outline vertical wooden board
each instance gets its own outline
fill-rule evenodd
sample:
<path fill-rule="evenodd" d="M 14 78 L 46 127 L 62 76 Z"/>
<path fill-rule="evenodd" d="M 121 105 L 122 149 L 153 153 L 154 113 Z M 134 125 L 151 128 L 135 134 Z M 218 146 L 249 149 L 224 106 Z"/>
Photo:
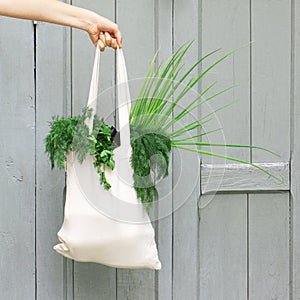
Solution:
<path fill-rule="evenodd" d="M 252 136 L 253 144 L 261 146 L 272 150 L 279 154 L 280 158 L 272 156 L 268 153 L 259 151 L 253 151 L 253 162 L 260 162 L 288 161 L 290 152 L 289 146 L 290 142 L 289 120 L 290 116 L 290 104 L 288 100 L 290 97 L 290 46 L 291 48 L 290 27 L 291 22 L 290 17 L 291 7 L 290 0 L 270 1 L 266 0 L 260 1 L 252 1 L 251 15 L 252 23 L 252 38 L 254 42 L 252 48 Z"/>
<path fill-rule="evenodd" d="M 157 299 L 172 300 L 172 246 L 173 242 L 172 235 L 172 224 L 173 220 L 172 211 L 172 159 L 170 159 L 169 168 L 169 176 L 158 183 L 157 187 L 159 195 L 158 212 L 158 221 L 156 224 L 156 236 L 159 255 L 162 265 L 162 269 L 157 272 Z M 159 62 L 166 61 L 172 54 L 172 10 L 173 6 L 171 1 L 157 0 L 155 6 L 156 46 L 159 51 L 158 60 Z"/>
<path fill-rule="evenodd" d="M 278 193 L 276 194 L 252 194 L 249 204 L 249 274 L 250 278 L 249 285 L 249 299 L 289 299 L 289 193 Z"/>
<path fill-rule="evenodd" d="M 122 33 L 123 37 L 123 49 L 127 65 L 128 77 L 130 81 L 140 78 L 144 78 L 147 72 L 149 66 L 153 58 L 155 50 L 155 41 L 154 8 L 155 10 L 154 1 L 149 0 L 139 1 L 129 0 L 127 1 L 117 1 L 117 22 Z"/>
<path fill-rule="evenodd" d="M 198 299 L 198 254 L 198 211 L 197 204 L 200 191 L 199 183 L 200 173 L 200 156 L 194 153 L 181 151 L 173 151 L 173 220 L 173 299 Z M 198 41 L 198 13 L 199 5 L 198 1 L 188 1 L 176 0 L 174 3 L 173 15 L 174 23 L 174 31 L 173 42 L 175 50 L 181 45 L 189 40 L 196 39 L 184 60 L 185 63 L 184 72 L 198 60 L 198 47 L 200 43 Z M 179 106 L 174 115 L 178 114 L 183 108 L 191 102 L 191 97 L 197 97 L 197 87 L 185 98 L 181 100 Z M 198 118 L 198 111 L 194 111 L 173 127 L 177 129 L 193 121 Z M 197 69 L 191 76 L 197 75 Z"/>
<path fill-rule="evenodd" d="M 298 300 L 300 299 L 300 139 L 299 141 L 300 133 L 300 28 L 300 5 L 299 1 L 294 1 L 294 6 L 292 7 L 293 13 L 293 34 L 294 42 L 292 51 L 293 55 L 293 61 L 294 65 L 293 74 L 294 75 L 293 82 L 292 98 L 293 104 L 291 108 L 292 116 L 292 127 L 293 136 L 291 142 L 292 147 L 291 170 L 291 191 L 293 207 L 292 236 L 292 261 L 293 265 L 291 265 L 292 285 L 293 289 L 292 291 L 293 299 Z"/>
<path fill-rule="evenodd" d="M 216 195 L 211 199 L 212 195 L 201 196 L 201 205 L 207 204 L 204 208 L 199 211 L 200 219 L 200 299 L 227 299 L 238 300 L 247 299 L 247 221 L 247 195 L 227 194 L 229 195 Z"/>
<path fill-rule="evenodd" d="M 250 45 L 239 50 L 228 57 L 205 75 L 202 81 L 202 91 L 214 82 L 218 83 L 204 97 L 204 99 L 230 86 L 237 85 L 232 89 L 216 97 L 211 100 L 201 108 L 203 117 L 208 113 L 229 104 L 232 105 L 217 112 L 211 124 L 204 129 L 208 131 L 219 128 L 223 131 L 207 135 L 210 142 L 227 143 L 237 143 L 250 145 L 250 83 Z M 202 43 L 201 47 L 203 56 L 214 50 L 221 48 L 222 49 L 205 60 L 202 68 L 204 72 L 210 65 L 227 53 L 243 45 L 249 44 L 249 5 L 248 1 L 232 1 L 202 0 Z M 250 158 L 248 149 L 238 148 L 228 148 L 225 150 L 221 147 L 213 147 L 205 148 L 218 153 L 223 153 L 235 157 L 248 160 Z M 203 161 L 209 163 L 211 158 L 203 157 Z M 217 163 L 219 159 L 214 158 L 212 163 Z M 220 163 L 224 163 L 223 159 Z"/>
<path fill-rule="evenodd" d="M 196 167 L 200 164 L 199 159 L 194 169 L 192 168 L 193 162 L 197 162 L 197 158 L 181 152 L 181 153 L 175 152 L 173 163 L 174 181 L 177 187 L 173 187 L 173 201 L 174 205 L 173 220 L 173 299 L 183 299 L 184 296 L 188 296 L 189 299 L 198 299 L 199 273 L 199 267 L 198 260 L 199 256 L 198 245 L 198 212 L 197 203 L 199 195 L 199 168 Z M 181 160 L 185 160 L 186 168 L 179 169 L 177 163 Z M 181 175 L 181 179 L 177 178 Z"/>
<path fill-rule="evenodd" d="M 204 295 L 216 298 L 215 293 L 222 299 L 222 293 L 228 295 L 228 299 L 245 299 L 247 294 L 247 196 L 235 194 L 231 196 L 227 195 L 212 195 L 201 197 L 201 205 L 211 201 L 207 208 L 200 210 L 200 218 L 204 215 L 205 223 L 200 222 L 200 295 L 205 299 Z M 246 47 L 233 54 L 213 69 L 202 80 L 202 90 L 217 80 L 217 84 L 209 94 L 210 95 L 234 84 L 239 85 L 224 94 L 218 96 L 210 102 L 211 108 L 204 106 L 201 110 L 203 116 L 211 110 L 217 109 L 222 106 L 233 102 L 232 106 L 217 112 L 216 117 L 220 125 L 214 120 L 208 129 L 223 128 L 223 133 L 208 135 L 210 142 L 250 144 L 250 47 Z M 203 62 L 203 71 L 224 54 L 249 42 L 249 1 L 215 1 L 202 0 L 202 43 L 201 47 L 203 55 L 219 48 L 223 49 Z M 228 226 L 237 232 L 231 236 L 229 232 L 223 245 L 218 245 L 218 237 L 210 235 L 210 228 L 219 227 L 217 234 L 223 231 L 222 224 L 228 224 L 228 214 L 237 211 L 236 216 Z M 248 160 L 250 159 L 250 153 L 245 149 L 229 148 L 225 149 L 213 146 L 210 150 Z M 235 256 L 226 259 L 224 265 L 221 260 L 219 264 L 213 261 L 213 257 L 224 257 L 224 249 L 232 249 L 232 244 L 237 246 Z M 207 163 L 218 163 L 218 159 L 203 156 L 202 160 Z M 213 207 L 219 205 L 223 208 L 216 219 L 215 209 L 209 209 L 210 205 Z M 211 244 L 214 248 L 214 255 L 208 252 Z M 209 271 L 210 263 L 213 271 Z M 224 269 L 219 272 L 220 265 Z M 222 215 L 222 210 L 228 212 Z M 226 163 L 222 159 L 219 163 Z M 241 222 L 238 227 L 236 222 Z M 233 274 L 229 278 L 228 274 Z"/>
<path fill-rule="evenodd" d="M 35 299 L 35 164 L 35 106 L 34 83 L 34 32 L 32 22 L 16 20 L 0 17 L 0 101 L 1 105 L 0 132 L 0 290 L 2 299 Z"/>
<path fill-rule="evenodd" d="M 127 0 L 129 1 L 117 1 L 117 21 L 123 35 L 123 48 L 126 61 L 129 81 L 130 81 L 131 95 L 132 100 L 136 99 L 138 91 L 142 83 L 141 79 L 146 75 L 149 66 L 154 54 L 155 45 L 154 18 L 154 1 L 149 0 L 141 1 Z M 149 270 L 135 270 L 117 269 L 117 300 L 128 299 L 136 300 L 139 299 L 155 299 L 156 292 L 155 283 L 155 271 Z"/>
<path fill-rule="evenodd" d="M 155 288 L 154 271 L 150 270 L 135 270 L 117 269 L 117 299 L 136 300 L 141 299 L 145 299 L 150 300 L 156 299 L 155 294 Z"/>
<path fill-rule="evenodd" d="M 65 259 L 53 250 L 53 246 L 59 243 L 57 233 L 63 221 L 63 205 L 65 181 L 65 171 L 56 169 L 52 170 L 45 150 L 45 138 L 49 131 L 48 123 L 54 115 L 65 116 L 70 114 L 71 101 L 69 88 L 70 86 L 70 57 L 69 30 L 65 28 L 54 25 L 39 22 L 36 27 L 36 122 L 37 126 L 36 133 L 36 148 L 37 154 L 36 165 L 37 187 L 36 198 L 37 203 L 36 208 L 37 216 L 36 220 L 37 268 L 37 297 L 40 299 L 63 299 L 67 289 L 65 282 L 70 283 L 70 277 L 64 278 Z"/>
<path fill-rule="evenodd" d="M 87 105 L 88 96 L 94 58 L 95 49 L 90 40 L 88 34 L 82 31 L 73 29 L 72 32 L 72 99 L 73 103 L 72 110 L 75 115 L 80 114 L 83 107 Z M 88 263 L 82 263 L 74 262 L 74 299 L 79 300 L 109 299 L 112 300 L 116 298 L 116 270 L 113 268 L 109 268 L 100 264 Z M 101 55 L 100 72 L 99 96 L 97 100 L 97 112 L 100 117 L 104 117 L 106 122 L 114 124 L 113 114 L 115 105 L 113 95 L 115 81 L 114 66 L 114 51 L 110 49 L 106 49 Z M 75 0 L 72 4 L 92 10 L 104 16 L 114 20 L 114 1 L 105 0 L 100 2 L 94 1 Z M 103 93 L 107 89 L 109 90 Z"/>
<path fill-rule="evenodd" d="M 91 263 L 84 263 L 74 262 L 74 299 L 79 300 L 112 300 L 116 299 L 116 273 L 114 268 L 107 267 L 99 264 Z"/>
<path fill-rule="evenodd" d="M 290 48 L 291 44 L 290 35 L 290 29 L 291 21 L 290 16 L 291 8 L 289 0 L 279 1 L 252 1 L 251 10 L 251 29 L 253 42 L 252 51 L 252 72 L 251 76 L 252 88 L 252 144 L 268 148 L 278 153 L 280 158 L 271 155 L 260 151 L 253 151 L 252 157 L 254 162 L 261 162 L 288 161 L 290 153 L 289 147 L 290 143 L 290 104 L 288 100 L 290 96 Z M 277 296 L 279 298 L 287 299 L 289 292 L 288 288 L 289 276 L 289 242 L 287 217 L 288 219 L 288 198 L 286 194 L 267 195 L 263 194 L 249 195 L 249 220 L 250 224 L 249 239 L 249 298 L 259 298 L 263 299 Z M 272 232 L 276 232 L 273 242 Z"/>

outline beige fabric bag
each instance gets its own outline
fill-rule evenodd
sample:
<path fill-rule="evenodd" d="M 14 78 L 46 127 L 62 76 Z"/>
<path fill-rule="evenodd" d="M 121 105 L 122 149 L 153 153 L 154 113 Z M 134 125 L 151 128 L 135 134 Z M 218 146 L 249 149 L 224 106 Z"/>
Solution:
<path fill-rule="evenodd" d="M 130 97 L 125 63 L 122 50 L 117 49 L 117 65 L 118 101 L 119 111 L 118 116 L 120 132 L 121 146 L 114 150 L 115 170 L 106 173 L 107 180 L 112 186 L 108 192 L 99 183 L 99 177 L 93 165 L 93 156 L 87 156 L 83 163 L 79 163 L 73 152 L 68 154 L 66 167 L 67 177 L 67 191 L 63 224 L 58 233 L 58 238 L 61 243 L 53 247 L 57 252 L 68 258 L 83 262 L 94 262 L 104 264 L 112 267 L 127 268 L 143 268 L 160 269 L 161 267 L 154 238 L 154 231 L 149 218 L 143 206 L 137 198 L 133 185 L 133 172 L 129 162 L 131 153 L 129 119 Z M 88 102 L 88 106 L 93 108 L 93 112 L 96 112 L 97 98 L 97 92 L 99 73 L 100 52 L 97 46 Z M 86 121 L 91 131 L 93 118 Z"/>

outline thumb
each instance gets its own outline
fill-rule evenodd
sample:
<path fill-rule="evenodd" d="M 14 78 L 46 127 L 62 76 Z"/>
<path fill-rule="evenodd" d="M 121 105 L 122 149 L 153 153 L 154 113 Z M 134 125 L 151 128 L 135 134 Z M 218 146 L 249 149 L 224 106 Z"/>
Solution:
<path fill-rule="evenodd" d="M 99 37 L 97 33 L 89 33 L 90 38 L 92 42 L 95 46 L 98 44 Z"/>

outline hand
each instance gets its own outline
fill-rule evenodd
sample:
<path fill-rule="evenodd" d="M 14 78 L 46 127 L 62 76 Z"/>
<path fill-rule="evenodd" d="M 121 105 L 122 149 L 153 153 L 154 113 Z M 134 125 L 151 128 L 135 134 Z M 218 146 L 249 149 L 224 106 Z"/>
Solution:
<path fill-rule="evenodd" d="M 122 36 L 117 24 L 105 18 L 98 15 L 97 16 L 97 20 L 95 21 L 88 27 L 87 31 L 94 45 L 98 44 L 101 51 L 104 51 L 106 46 L 111 47 L 115 49 L 118 47 L 122 48 Z"/>

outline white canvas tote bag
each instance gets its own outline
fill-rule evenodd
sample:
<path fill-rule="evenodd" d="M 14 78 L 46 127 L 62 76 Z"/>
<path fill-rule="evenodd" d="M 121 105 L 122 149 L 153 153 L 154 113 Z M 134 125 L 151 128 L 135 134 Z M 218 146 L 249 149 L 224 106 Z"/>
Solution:
<path fill-rule="evenodd" d="M 111 190 L 105 190 L 99 182 L 99 176 L 93 165 L 93 157 L 88 155 L 82 164 L 79 163 L 74 152 L 68 153 L 66 166 L 67 180 L 67 189 L 63 225 L 57 234 L 60 243 L 53 247 L 57 252 L 68 258 L 83 262 L 94 262 L 113 267 L 126 268 L 141 268 L 160 269 L 161 267 L 154 238 L 154 231 L 147 213 L 139 200 L 133 187 L 133 173 L 130 163 L 131 150 L 130 141 L 129 113 L 130 109 L 130 97 L 125 63 L 122 50 L 117 49 L 117 84 L 118 116 L 121 145 L 114 150 L 115 170 L 106 170 L 106 177 L 111 186 Z M 88 107 L 93 108 L 93 113 L 96 111 L 100 56 L 100 52 L 97 46 L 88 102 Z M 87 120 L 87 124 L 92 130 L 93 118 Z"/>

